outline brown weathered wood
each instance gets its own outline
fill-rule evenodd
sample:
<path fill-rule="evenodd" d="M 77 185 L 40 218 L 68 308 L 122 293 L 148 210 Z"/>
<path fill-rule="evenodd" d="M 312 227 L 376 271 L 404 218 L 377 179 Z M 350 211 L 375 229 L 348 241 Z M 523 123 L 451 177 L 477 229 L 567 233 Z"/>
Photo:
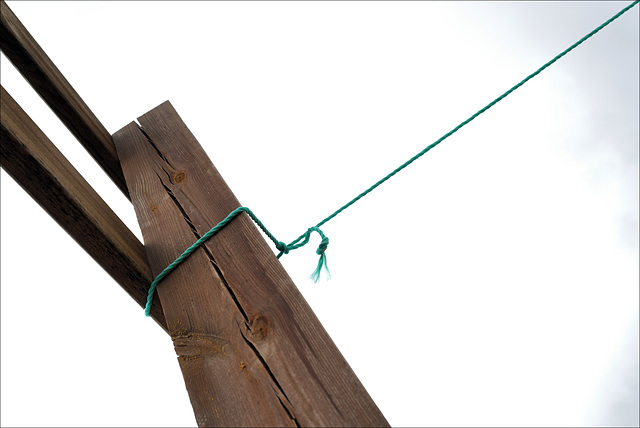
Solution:
<path fill-rule="evenodd" d="M 203 426 L 388 426 L 387 422 L 336 347 L 251 220 L 243 213 L 195 252 L 157 287 L 198 424 Z M 113 135 L 143 234 L 152 271 L 156 275 L 202 235 L 240 205 L 202 148 L 170 104 L 166 102 L 138 119 L 143 129 L 132 123 Z"/>
<path fill-rule="evenodd" d="M 129 198 L 125 181 L 121 170 L 112 138 L 108 132 L 42 49 L 6 4 L 4 0 L 0 0 L 0 48 L 4 53 L 63 123 L 85 148 L 126 196 Z"/>
<path fill-rule="evenodd" d="M 152 279 L 143 245 L 91 187 L 6 91 L 0 86 L 1 105 L 0 110 L 0 164 L 47 212 L 116 280 L 135 301 L 144 306 L 149 285 Z M 151 315 L 166 331 L 166 324 L 160 302 L 155 306 Z"/>

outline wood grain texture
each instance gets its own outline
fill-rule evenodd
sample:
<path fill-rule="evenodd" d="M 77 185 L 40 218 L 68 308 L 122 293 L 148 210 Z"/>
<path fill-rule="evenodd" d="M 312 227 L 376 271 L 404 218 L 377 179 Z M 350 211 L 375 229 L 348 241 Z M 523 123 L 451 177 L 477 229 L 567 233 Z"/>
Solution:
<path fill-rule="evenodd" d="M 125 181 L 120 167 L 112 137 L 42 49 L 3 0 L 0 0 L 0 48 L 3 52 L 70 131 L 85 148 L 124 194 L 129 198 Z"/>
<path fill-rule="evenodd" d="M 388 426 L 387 422 L 338 350 L 249 217 L 242 213 L 167 277 L 157 288 L 199 426 Z M 196 240 L 240 205 L 202 148 L 170 104 L 166 102 L 138 119 L 142 127 L 132 123 L 113 135 L 143 234 L 152 271 L 155 276 Z"/>
<path fill-rule="evenodd" d="M 0 164 L 37 203 L 99 263 L 134 300 L 144 307 L 148 288 L 152 280 L 151 273 L 143 246 L 133 234 L 13 99 L 4 88 L 0 87 L 1 110 L 0 117 L 1 128 L 0 141 Z M 156 299 L 157 306 L 153 308 L 152 317 L 166 330 L 166 324 L 160 302 Z"/>

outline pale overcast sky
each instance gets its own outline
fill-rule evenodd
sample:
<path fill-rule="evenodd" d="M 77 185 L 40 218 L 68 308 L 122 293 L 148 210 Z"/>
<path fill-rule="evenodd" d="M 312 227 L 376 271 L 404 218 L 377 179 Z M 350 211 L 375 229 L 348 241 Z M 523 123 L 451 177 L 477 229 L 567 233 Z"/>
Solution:
<path fill-rule="evenodd" d="M 326 252 L 333 279 L 314 284 L 307 280 L 317 261 L 314 244 L 282 257 L 282 263 L 392 426 L 543 426 L 638 425 L 638 217 L 639 15 L 636 7 L 322 228 L 332 242 Z M 289 242 L 609 18 L 631 2 L 53 2 L 8 2 L 10 6 L 111 134 L 166 100 L 170 100 L 242 203 L 253 210 L 280 240 Z M 3 426 L 195 426 L 195 421 L 170 339 L 118 286 L 3 170 L 1 184 L 1 365 L 1 422 Z M 141 239 L 133 208 L 2 55 L 1 83 Z"/>

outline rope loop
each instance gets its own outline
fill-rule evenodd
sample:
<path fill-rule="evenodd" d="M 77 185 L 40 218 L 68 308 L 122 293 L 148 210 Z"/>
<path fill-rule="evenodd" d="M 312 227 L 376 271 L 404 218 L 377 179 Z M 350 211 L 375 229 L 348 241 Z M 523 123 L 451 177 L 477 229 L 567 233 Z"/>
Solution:
<path fill-rule="evenodd" d="M 320 280 L 321 271 L 324 269 L 326 272 L 327 280 L 331 278 L 327 263 L 326 258 L 325 252 L 329 244 L 329 240 L 317 225 L 308 229 L 306 233 L 303 235 L 304 239 L 299 245 L 305 245 L 309 240 L 312 232 L 317 232 L 320 236 L 322 238 L 320 243 L 316 252 L 320 256 L 317 267 L 311 275 L 310 278 L 316 283 Z"/>
<path fill-rule="evenodd" d="M 316 232 L 320 235 L 322 239 L 320 243 L 316 252 L 318 255 L 322 255 L 326 250 L 328 246 L 329 242 L 329 240 L 324 234 L 319 227 L 315 226 L 310 228 L 309 228 L 307 232 L 307 236 L 310 236 L 311 233 L 315 231 Z"/>

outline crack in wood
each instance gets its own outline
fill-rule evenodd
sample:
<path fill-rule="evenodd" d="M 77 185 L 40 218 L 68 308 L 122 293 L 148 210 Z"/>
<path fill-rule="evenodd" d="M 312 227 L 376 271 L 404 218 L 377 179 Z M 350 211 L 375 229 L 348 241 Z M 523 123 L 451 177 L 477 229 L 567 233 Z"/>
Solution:
<path fill-rule="evenodd" d="M 160 180 L 160 182 L 163 187 L 176 206 L 177 206 L 183 216 L 184 220 L 186 221 L 192 232 L 197 239 L 200 239 L 200 235 L 199 235 L 195 226 L 186 212 L 183 208 L 170 188 L 166 186 L 158 174 L 156 174 Z"/>
<path fill-rule="evenodd" d="M 223 284 L 229 293 L 232 299 L 245 320 L 245 324 L 249 326 L 248 322 L 249 318 L 236 296 L 208 248 L 204 244 L 202 247 L 214 269 L 215 269 Z M 156 172 L 161 184 L 180 212 L 197 240 L 201 238 L 201 237 L 192 221 L 170 188 L 165 185 L 161 177 Z"/>
<path fill-rule="evenodd" d="M 239 324 L 238 325 L 240 333 L 245 342 L 254 353 L 269 376 L 272 382 L 277 388 L 273 388 L 280 403 L 288 415 L 293 420 L 297 427 L 301 427 L 300 426 L 294 414 L 293 407 L 287 395 L 275 376 L 268 364 L 255 345 L 246 336 Z M 280 396 L 281 394 L 284 398 L 288 406 L 284 404 Z M 246 322 L 245 325 L 249 331 L 251 331 L 250 327 Z"/>
<path fill-rule="evenodd" d="M 222 283 L 228 292 L 245 320 L 248 321 L 248 316 L 228 282 L 219 266 L 207 246 L 204 243 L 201 247 L 205 252 L 212 266 L 220 278 Z M 169 196 L 183 216 L 183 217 L 196 239 L 198 241 L 201 237 L 192 221 L 170 188 L 165 185 L 161 177 L 156 172 L 161 184 Z"/>
<path fill-rule="evenodd" d="M 172 182 L 171 178 L 172 178 L 170 173 L 161 165 L 160 166 L 161 168 L 164 173 L 166 174 L 169 181 L 170 182 Z"/>
<path fill-rule="evenodd" d="M 240 333 L 248 346 L 256 356 L 261 363 L 273 383 L 278 388 L 274 390 L 279 402 L 287 414 L 297 427 L 301 427 L 293 413 L 293 407 L 285 392 L 267 363 L 262 356 L 257 348 L 245 335 L 240 328 Z M 208 258 L 237 307 L 243 316 L 245 320 L 244 324 L 249 332 L 253 333 L 249 322 L 249 318 L 227 281 L 212 255 L 206 245 L 201 245 Z M 190 228 L 196 239 L 200 239 L 201 237 L 192 221 L 170 188 L 165 185 L 161 177 L 156 173 L 161 184 L 169 196 L 181 213 L 184 219 Z M 180 357 L 188 357 L 197 356 L 197 354 L 178 355 Z M 181 346 L 187 346 L 187 342 L 180 341 Z M 280 394 L 285 398 L 288 407 L 283 401 Z M 190 346 L 194 346 L 193 340 L 190 344 Z M 182 337 L 183 340 L 188 337 Z M 178 352 L 178 346 L 175 351 Z M 223 353 L 223 348 L 220 348 Z"/>
<path fill-rule="evenodd" d="M 276 392 L 276 397 L 281 405 L 284 409 L 287 414 L 294 423 L 296 427 L 300 428 L 301 426 L 296 418 L 292 413 L 288 407 L 282 400 Z M 288 405 L 291 405 L 290 401 Z"/>
<path fill-rule="evenodd" d="M 203 346 L 198 341 L 204 340 L 198 335 L 190 334 L 186 336 L 179 336 L 174 339 L 174 345 L 179 358 L 190 358 L 202 355 L 212 355 L 224 353 L 224 346 Z M 267 363 L 262 356 L 257 348 L 245 335 L 240 328 L 240 333 L 245 342 L 256 356 L 268 374 L 272 382 L 277 388 L 277 390 L 272 386 L 279 402 L 290 419 L 292 420 L 296 427 L 301 427 L 294 414 L 292 405 L 286 394 Z M 206 254 L 209 260 L 235 304 L 245 320 L 244 324 L 249 332 L 253 333 L 250 325 L 248 316 L 215 260 L 209 249 L 203 243 L 202 247 Z M 171 189 L 165 185 L 161 177 L 156 173 L 161 184 L 182 215 L 185 221 L 190 228 L 196 239 L 200 239 L 201 237 L 192 221 Z M 283 400 L 279 395 L 282 395 L 287 404 Z"/>
<path fill-rule="evenodd" d="M 137 125 L 139 129 L 156 152 L 160 158 L 164 160 L 171 168 L 174 168 L 172 164 L 169 161 L 159 149 L 152 140 L 141 125 Z"/>

